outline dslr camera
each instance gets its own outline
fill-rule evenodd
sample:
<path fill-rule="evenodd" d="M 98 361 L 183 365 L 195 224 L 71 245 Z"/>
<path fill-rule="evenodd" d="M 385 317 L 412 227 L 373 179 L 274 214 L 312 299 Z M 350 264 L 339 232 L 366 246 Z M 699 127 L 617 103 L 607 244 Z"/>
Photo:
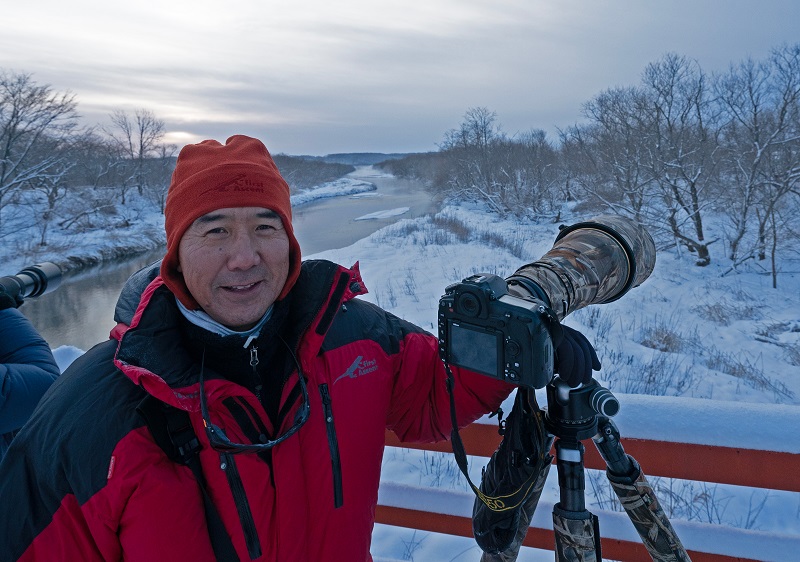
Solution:
<path fill-rule="evenodd" d="M 561 227 L 552 248 L 536 261 L 524 265 L 506 280 L 492 274 L 477 274 L 447 287 L 438 305 L 439 353 L 446 363 L 500 379 L 522 387 L 543 388 L 553 379 L 554 353 L 552 334 L 558 335 L 559 323 L 567 315 L 588 305 L 612 302 L 643 282 L 653 272 L 657 252 L 653 239 L 644 227 L 628 218 L 616 215 L 601 215 L 587 221 Z"/>
<path fill-rule="evenodd" d="M 506 381 L 515 385 L 532 388 L 542 388 L 552 379 L 554 366 L 554 349 L 548 325 L 556 321 L 545 302 L 537 298 L 521 298 L 508 293 L 508 284 L 503 278 L 490 274 L 476 274 L 446 288 L 439 302 L 438 323 L 440 355 L 446 363 Z"/>

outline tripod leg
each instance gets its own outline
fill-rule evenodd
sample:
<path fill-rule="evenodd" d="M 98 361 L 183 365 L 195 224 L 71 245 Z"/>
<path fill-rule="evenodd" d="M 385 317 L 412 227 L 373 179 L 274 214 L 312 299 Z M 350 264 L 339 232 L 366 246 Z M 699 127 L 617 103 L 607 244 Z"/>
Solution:
<path fill-rule="evenodd" d="M 553 508 L 553 523 L 555 535 L 555 557 L 558 562 L 598 562 L 602 561 L 597 517 L 585 509 L 585 499 L 584 448 L 580 441 L 562 438 L 556 441 L 556 455 L 560 492 L 560 500 Z"/>
<path fill-rule="evenodd" d="M 631 456 L 626 454 L 619 440 L 620 436 L 616 426 L 607 418 L 599 417 L 598 433 L 593 440 L 608 467 L 607 476 L 610 483 L 648 551 L 655 562 L 690 562 L 690 559 L 638 464 Z"/>
<path fill-rule="evenodd" d="M 557 562 L 600 562 L 601 558 L 598 550 L 599 540 L 598 524 L 597 517 L 587 511 L 583 514 L 578 514 L 562 511 L 556 505 L 553 509 L 553 523 L 555 535 L 556 557 Z"/>

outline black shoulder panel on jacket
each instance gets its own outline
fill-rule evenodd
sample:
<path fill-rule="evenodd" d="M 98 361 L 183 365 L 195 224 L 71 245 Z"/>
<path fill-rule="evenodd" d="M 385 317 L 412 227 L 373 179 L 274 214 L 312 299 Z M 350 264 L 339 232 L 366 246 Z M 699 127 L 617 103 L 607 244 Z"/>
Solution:
<path fill-rule="evenodd" d="M 115 322 L 122 322 L 129 326 L 140 301 L 142 294 L 148 285 L 160 274 L 161 259 L 142 268 L 130 276 L 123 287 L 115 307 L 114 318 Z"/>
<path fill-rule="evenodd" d="M 368 339 L 377 342 L 387 354 L 393 354 L 399 351 L 401 341 L 410 333 L 425 333 L 421 328 L 390 313 L 371 303 L 355 298 L 345 304 L 337 313 L 323 343 L 322 351 L 329 351 L 356 341 Z"/>
<path fill-rule="evenodd" d="M 289 317 L 287 323 L 291 328 L 292 333 L 288 335 L 291 341 L 290 345 L 295 345 L 301 336 L 309 327 L 316 317 L 320 315 L 327 301 L 333 285 L 336 274 L 341 266 L 326 260 L 308 260 L 303 262 L 300 275 L 289 295 L 290 303 Z"/>
<path fill-rule="evenodd" d="M 145 424 L 135 410 L 145 393 L 115 367 L 112 362 L 117 342 L 110 340 L 96 346 L 80 357 L 59 377 L 42 399 L 27 424 L 16 437 L 2 466 L 4 475 L 0 481 L 0 518 L 6 520 L 20 519 L 18 511 L 23 505 L 25 521 L 13 538 L 0 536 L 0 544 L 12 544 L 24 550 L 49 523 L 65 497 L 73 493 L 81 506 L 106 485 L 110 457 L 119 441 L 132 430 Z M 12 559 L 18 558 L 23 552 L 11 552 Z"/>

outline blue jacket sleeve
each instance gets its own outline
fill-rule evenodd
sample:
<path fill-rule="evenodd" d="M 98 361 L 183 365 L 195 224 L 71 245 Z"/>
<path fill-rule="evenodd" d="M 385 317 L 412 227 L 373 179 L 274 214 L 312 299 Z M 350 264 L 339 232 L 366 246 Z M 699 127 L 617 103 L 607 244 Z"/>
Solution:
<path fill-rule="evenodd" d="M 60 371 L 47 343 L 23 314 L 14 308 L 0 310 L 0 435 L 19 429 L 27 420 L 42 396 L 59 375 Z"/>

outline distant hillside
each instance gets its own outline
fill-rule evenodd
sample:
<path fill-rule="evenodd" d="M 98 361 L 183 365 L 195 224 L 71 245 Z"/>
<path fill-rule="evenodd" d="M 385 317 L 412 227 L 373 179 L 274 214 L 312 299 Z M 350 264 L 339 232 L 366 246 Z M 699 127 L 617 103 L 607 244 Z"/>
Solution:
<path fill-rule="evenodd" d="M 324 156 L 297 156 L 300 158 L 311 160 L 319 160 L 326 163 L 345 164 L 355 166 L 360 166 L 371 165 L 388 160 L 402 159 L 409 154 L 399 153 L 338 153 Z"/>
<path fill-rule="evenodd" d="M 293 156 L 289 156 L 282 154 L 276 154 L 273 158 L 281 174 L 293 190 L 302 190 L 311 188 L 324 183 L 338 179 L 355 170 L 353 165 L 345 163 L 329 162 L 319 158 L 313 158 Z"/>

